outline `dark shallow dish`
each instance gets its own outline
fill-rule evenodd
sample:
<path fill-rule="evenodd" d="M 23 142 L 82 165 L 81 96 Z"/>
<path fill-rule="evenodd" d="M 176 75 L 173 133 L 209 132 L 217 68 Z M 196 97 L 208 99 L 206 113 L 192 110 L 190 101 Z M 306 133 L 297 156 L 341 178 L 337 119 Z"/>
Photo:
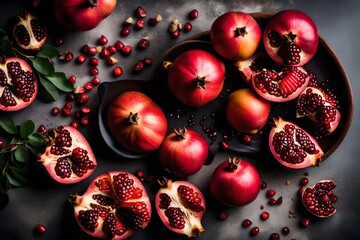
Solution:
<path fill-rule="evenodd" d="M 244 155 L 264 154 L 267 150 L 267 137 L 268 125 L 263 129 L 262 134 L 255 134 L 251 143 L 244 142 L 242 134 L 234 132 L 228 125 L 224 116 L 224 108 L 227 97 L 232 91 L 241 88 L 248 87 L 241 79 L 240 75 L 233 62 L 223 59 L 226 66 L 226 81 L 222 92 L 219 97 L 212 102 L 201 108 L 193 108 L 184 106 L 170 94 L 167 88 L 167 71 L 160 65 L 155 77 L 147 81 L 131 80 L 122 80 L 115 82 L 107 82 L 100 85 L 98 91 L 101 102 L 99 110 L 99 119 L 100 131 L 107 145 L 119 155 L 128 158 L 141 158 L 147 155 L 131 152 L 125 149 L 116 142 L 108 131 L 105 118 L 107 107 L 121 92 L 132 90 L 140 91 L 146 94 L 162 107 L 169 121 L 168 134 L 176 127 L 189 127 L 189 122 L 193 121 L 197 123 L 191 127 L 204 135 L 208 140 L 210 147 L 209 164 L 216 153 L 220 149 L 225 136 L 231 138 L 229 147 L 221 150 L 231 151 Z M 337 129 L 331 135 L 318 140 L 324 152 L 323 161 L 329 157 L 337 148 L 346 136 L 352 120 L 353 110 L 353 96 L 348 77 L 340 61 L 334 52 L 324 39 L 320 37 L 319 46 L 317 52 L 312 60 L 303 67 L 307 70 L 311 69 L 315 74 L 319 82 L 329 80 L 328 86 L 333 90 L 339 101 L 340 105 L 341 120 Z M 211 46 L 209 30 L 196 35 L 174 46 L 164 53 L 162 60 L 171 62 L 182 52 L 192 49 L 202 49 L 217 55 Z M 295 111 L 296 99 L 290 102 L 279 104 L 273 104 L 271 116 L 280 115 L 286 120 L 291 121 L 306 129 L 311 129 L 311 123 L 305 119 L 296 119 Z M 262 29 L 272 14 L 267 13 L 252 13 Z M 213 127 L 216 137 L 209 134 L 209 130 L 204 130 Z M 207 118 L 206 122 L 201 122 L 203 118 Z"/>

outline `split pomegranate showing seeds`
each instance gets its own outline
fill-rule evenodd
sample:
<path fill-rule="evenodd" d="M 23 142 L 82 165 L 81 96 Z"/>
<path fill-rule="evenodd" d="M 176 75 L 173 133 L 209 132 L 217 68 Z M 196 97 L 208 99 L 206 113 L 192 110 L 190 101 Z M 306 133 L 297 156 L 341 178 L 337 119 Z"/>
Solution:
<path fill-rule="evenodd" d="M 15 25 L 12 32 L 15 43 L 21 48 L 27 50 L 37 50 L 44 45 L 48 37 L 46 26 L 40 21 L 41 20 L 30 13 L 26 13 L 25 16 L 19 16 L 19 21 Z"/>
<path fill-rule="evenodd" d="M 108 239 L 125 239 L 131 236 L 137 231 L 144 229 L 148 224 L 151 218 L 151 204 L 146 191 L 142 183 L 133 175 L 127 172 L 117 171 L 113 171 L 97 176 L 90 184 L 87 190 L 82 196 L 76 195 L 71 195 L 69 201 L 74 204 L 74 214 L 77 222 L 83 231 L 94 237 Z"/>
<path fill-rule="evenodd" d="M 38 89 L 38 82 L 37 78 L 29 64 L 28 64 L 23 60 L 19 58 L 11 57 L 3 60 L 0 64 L 0 111 L 17 111 L 22 109 L 30 105 L 35 99 L 37 95 Z"/>
<path fill-rule="evenodd" d="M 306 71 L 301 67 L 295 67 L 289 66 L 283 68 L 281 72 L 277 72 L 273 70 L 263 69 L 259 72 L 252 75 L 252 86 L 255 91 L 262 97 L 267 100 L 274 102 L 283 102 L 292 100 L 299 96 L 304 90 L 308 84 L 309 80 L 309 77 Z"/>
<path fill-rule="evenodd" d="M 338 110 L 338 102 L 334 96 L 326 93 L 322 89 L 313 87 L 307 87 L 298 98 L 297 104 L 296 108 L 297 118 L 308 117 L 313 123 L 315 127 L 316 131 L 316 136 L 326 136 L 332 133 L 336 129 L 339 124 L 341 118 L 341 114 Z"/>
<path fill-rule="evenodd" d="M 91 147 L 81 132 L 70 126 L 60 126 L 54 129 L 50 129 L 45 137 L 45 141 L 46 147 L 43 153 L 39 157 L 38 162 L 42 164 L 46 169 L 49 175 L 56 181 L 63 184 L 72 184 L 81 181 L 90 176 L 95 169 L 97 165 L 96 159 Z"/>
<path fill-rule="evenodd" d="M 306 187 L 303 191 L 301 196 L 302 202 L 305 208 L 314 215 L 318 217 L 325 218 L 332 216 L 337 211 L 333 205 L 338 200 L 337 196 L 332 192 L 337 185 L 331 180 L 323 180 L 318 182 L 314 186 L 310 187 Z"/>
<path fill-rule="evenodd" d="M 161 184 L 162 186 L 158 191 L 155 198 L 155 203 L 157 212 L 160 218 L 167 228 L 176 233 L 187 235 L 189 237 L 198 237 L 204 230 L 204 229 L 201 223 L 201 219 L 205 211 L 206 207 L 205 199 L 200 190 L 196 186 L 189 182 L 185 181 L 176 181 L 166 180 Z"/>
<path fill-rule="evenodd" d="M 285 166 L 291 168 L 298 169 L 313 166 L 319 165 L 321 161 L 321 158 L 324 154 L 317 141 L 307 132 L 298 126 L 291 122 L 285 121 L 280 117 L 273 118 L 274 124 L 270 132 L 269 137 L 269 145 L 271 152 L 276 159 L 278 161 Z"/>
<path fill-rule="evenodd" d="M 272 59 L 281 65 L 301 66 L 307 63 L 315 55 L 318 45 L 319 38 L 316 25 L 308 15 L 298 10 L 283 10 L 272 16 L 265 27 L 263 34 L 263 43 L 267 52 Z"/>

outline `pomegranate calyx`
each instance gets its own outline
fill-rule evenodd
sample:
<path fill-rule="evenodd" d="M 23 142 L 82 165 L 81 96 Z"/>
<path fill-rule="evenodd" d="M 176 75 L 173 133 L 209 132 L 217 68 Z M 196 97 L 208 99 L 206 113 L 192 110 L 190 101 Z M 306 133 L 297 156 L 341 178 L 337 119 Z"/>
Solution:
<path fill-rule="evenodd" d="M 197 88 L 206 89 L 206 84 L 210 82 L 211 81 L 206 80 L 206 77 L 205 76 L 201 77 L 197 76 L 195 79 L 196 86 Z"/>
<path fill-rule="evenodd" d="M 128 122 L 134 125 L 138 125 L 138 121 L 139 117 L 138 118 L 138 113 L 134 113 L 130 112 L 127 118 L 128 118 Z"/>
<path fill-rule="evenodd" d="M 247 34 L 249 33 L 246 31 L 246 26 L 242 26 L 244 27 L 238 27 L 234 30 L 235 36 L 236 37 L 242 36 L 243 37 Z"/>
<path fill-rule="evenodd" d="M 183 128 L 174 129 L 174 131 L 176 134 L 176 136 L 182 139 L 185 139 L 187 134 L 187 130 L 184 126 Z"/>
<path fill-rule="evenodd" d="M 289 33 L 284 35 L 286 39 L 287 42 L 290 43 L 295 43 L 296 41 L 297 34 L 295 34 L 290 31 Z"/>
<path fill-rule="evenodd" d="M 93 10 L 93 8 L 98 6 L 99 2 L 98 0 L 87 0 L 85 4 L 86 4 L 87 7 L 91 7 Z"/>
<path fill-rule="evenodd" d="M 228 167 L 229 171 L 233 172 L 237 170 L 240 164 L 241 160 L 241 158 L 234 157 L 232 158 L 229 157 L 228 160 Z"/>

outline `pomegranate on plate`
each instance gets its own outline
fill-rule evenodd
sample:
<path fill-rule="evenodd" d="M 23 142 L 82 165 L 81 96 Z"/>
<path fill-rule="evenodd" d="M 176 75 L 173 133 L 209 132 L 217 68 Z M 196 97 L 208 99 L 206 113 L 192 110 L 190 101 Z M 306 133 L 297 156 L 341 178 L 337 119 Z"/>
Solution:
<path fill-rule="evenodd" d="M 242 12 L 228 12 L 216 18 L 212 24 L 210 32 L 211 42 L 215 50 L 223 57 L 232 60 L 244 60 L 250 58 L 254 54 L 258 47 L 261 39 L 261 31 L 259 26 L 256 20 L 249 14 Z"/>
<path fill-rule="evenodd" d="M 271 152 L 276 159 L 278 161 L 285 166 L 291 168 L 298 169 L 305 168 L 311 166 L 316 166 L 320 164 L 321 158 L 324 154 L 324 153 L 316 140 L 307 132 L 295 124 L 284 120 L 280 117 L 274 117 L 274 125 L 270 132 L 269 137 L 269 145 Z"/>
<path fill-rule="evenodd" d="M 23 60 L 19 58 L 12 57 L 5 59 L 1 59 L 0 68 L 0 110 L 5 111 L 16 111 L 24 108 L 30 105 L 35 99 L 37 95 L 38 89 L 38 82 L 37 78 L 29 64 L 28 64 Z"/>
<path fill-rule="evenodd" d="M 277 13 L 271 17 L 266 26 L 263 33 L 263 43 L 267 52 L 272 59 L 281 65 L 302 66 L 312 59 L 317 50 L 319 38 L 316 25 L 308 15 L 298 10 L 284 10 Z"/>
<path fill-rule="evenodd" d="M 228 206 L 243 206 L 248 204 L 254 201 L 257 197 L 260 191 L 261 181 L 259 174 L 256 168 L 250 163 L 246 160 L 234 157 L 235 158 L 230 158 L 226 161 L 220 164 L 214 171 L 210 181 L 210 191 L 213 197 L 218 201 Z"/>
<path fill-rule="evenodd" d="M 158 215 L 167 228 L 176 233 L 187 235 L 189 238 L 198 237 L 204 230 L 204 229 L 201 223 L 201 219 L 205 211 L 206 207 L 205 199 L 200 190 L 193 184 L 187 181 L 173 181 L 165 179 L 165 181 L 161 183 L 162 187 L 158 191 L 155 197 L 155 204 Z"/>
<path fill-rule="evenodd" d="M 168 72 L 168 85 L 172 94 L 184 104 L 195 107 L 201 107 L 214 100 L 220 93 L 224 84 L 225 70 L 225 64 L 218 58 L 206 50 L 194 49 L 182 53 L 178 56 L 170 66 Z"/>
<path fill-rule="evenodd" d="M 15 25 L 12 32 L 13 38 L 15 43 L 21 48 L 25 50 L 37 50 L 44 45 L 48 37 L 48 33 L 45 25 L 41 22 L 39 18 L 28 12 L 23 16 L 19 16 L 19 21 Z"/>
<path fill-rule="evenodd" d="M 318 182 L 314 186 L 310 187 L 306 187 L 303 191 L 301 197 L 302 202 L 304 206 L 309 212 L 318 217 L 325 218 L 332 216 L 337 211 L 333 205 L 338 200 L 337 196 L 333 193 L 333 189 L 337 186 L 332 180 L 323 180 Z"/>
<path fill-rule="evenodd" d="M 100 22 L 110 15 L 116 6 L 117 0 L 58 0 L 53 0 L 53 10 L 55 18 L 58 22 L 69 30 L 80 31 L 90 30 L 98 26 Z"/>
<path fill-rule="evenodd" d="M 46 149 L 39 157 L 38 162 L 42 164 L 46 169 L 49 175 L 56 181 L 63 184 L 72 184 L 83 180 L 91 175 L 95 169 L 97 165 L 96 159 L 91 147 L 83 135 L 76 129 L 70 126 L 60 126 L 56 128 L 48 130 L 45 139 Z"/>
<path fill-rule="evenodd" d="M 131 151 L 139 153 L 144 153 L 153 151 L 159 148 L 164 139 L 165 138 L 168 124 L 164 113 L 160 107 L 155 102 L 142 92 L 136 91 L 128 91 L 119 95 L 110 105 L 107 111 L 107 125 L 112 135 L 120 145 Z"/>
<path fill-rule="evenodd" d="M 159 150 L 159 155 L 160 161 L 163 167 L 169 169 L 173 173 L 179 176 L 183 176 L 184 177 L 192 175 L 199 171 L 205 162 L 207 158 L 208 154 L 208 144 L 205 138 L 201 134 L 196 131 L 191 129 L 186 129 L 185 127 L 183 128 L 176 129 L 165 138 Z"/>
<path fill-rule="evenodd" d="M 82 196 L 77 195 L 70 195 L 69 200 L 74 206 L 74 213 L 76 221 L 83 231 L 94 237 L 106 239 L 125 239 L 131 236 L 137 231 L 144 229 L 150 221 L 151 217 L 151 204 L 145 188 L 140 181 L 133 175 L 127 172 L 119 171 L 112 171 L 98 176 L 91 182 L 87 190 Z"/>

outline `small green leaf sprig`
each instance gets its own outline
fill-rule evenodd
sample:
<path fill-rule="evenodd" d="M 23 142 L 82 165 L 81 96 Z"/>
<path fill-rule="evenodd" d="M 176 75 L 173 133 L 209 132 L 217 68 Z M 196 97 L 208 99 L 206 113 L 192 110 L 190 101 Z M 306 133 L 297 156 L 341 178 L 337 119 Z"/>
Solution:
<path fill-rule="evenodd" d="M 44 136 L 37 132 L 35 124 L 32 120 L 25 120 L 22 124 L 18 126 L 14 123 L 13 119 L 6 115 L 0 115 L 0 140 L 1 144 L 0 149 L 0 211 L 8 204 L 9 198 L 7 192 L 9 189 L 21 187 L 28 185 L 28 167 L 31 162 L 37 159 L 37 156 L 43 151 L 44 143 Z M 7 142 L 2 138 L 6 133 L 7 137 Z"/>

